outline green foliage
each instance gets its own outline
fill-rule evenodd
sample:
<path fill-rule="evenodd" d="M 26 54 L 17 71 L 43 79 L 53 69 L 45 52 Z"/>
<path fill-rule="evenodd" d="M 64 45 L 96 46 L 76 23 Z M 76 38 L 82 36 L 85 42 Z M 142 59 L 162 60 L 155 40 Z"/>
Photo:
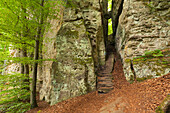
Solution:
<path fill-rule="evenodd" d="M 38 63 L 44 61 L 53 61 L 56 59 L 47 59 L 33 60 L 32 56 L 33 56 L 35 46 L 35 42 L 37 39 L 37 37 L 39 37 L 38 39 L 40 43 L 40 52 L 42 52 L 41 50 L 43 45 L 42 44 L 43 39 L 45 31 L 46 29 L 48 32 L 50 25 L 50 21 L 46 20 L 57 19 L 58 17 L 58 11 L 59 13 L 61 7 L 59 6 L 65 6 L 66 0 L 65 1 L 61 0 L 45 0 L 43 7 L 40 0 L 0 0 L 0 58 L 0 74 L 1 74 L 5 67 L 13 63 L 19 63 L 23 65 L 28 64 Z M 22 74 L 9 74 L 7 75 L 0 75 L 0 102 L 1 109 L 0 111 L 12 113 L 20 113 L 24 112 L 30 108 L 28 103 L 26 103 L 29 99 L 30 92 L 27 88 L 29 87 L 29 83 L 24 81 L 29 80 L 28 78 L 29 77 Z M 17 58 L 10 54 L 9 49 L 10 46 L 12 50 L 20 51 L 20 56 L 22 51 L 23 52 L 27 53 L 25 56 L 25 54 Z M 27 57 L 30 56 L 32 57 Z"/>
<path fill-rule="evenodd" d="M 108 0 L 108 11 L 111 11 L 112 5 L 112 0 Z"/>
<path fill-rule="evenodd" d="M 37 34 L 37 28 L 40 27 L 41 27 L 41 33 L 44 34 L 42 33 L 46 30 L 45 29 L 50 27 L 50 24 L 48 20 L 47 22 L 47 16 L 49 19 L 53 19 L 57 17 L 56 16 L 55 14 L 59 11 L 60 6 L 63 3 L 65 3 L 61 0 L 56 1 L 50 0 L 45 0 L 45 4 L 44 7 L 41 7 L 40 2 L 40 0 L 9 0 L 1 0 L 0 3 L 0 35 L 0 42 L 1 40 L 4 41 L 9 42 L 13 45 L 15 45 L 15 48 L 26 48 L 29 52 L 31 51 L 32 53 L 34 46 L 35 38 Z M 40 21 L 42 13 L 41 12 L 43 9 L 43 24 L 40 24 Z M 43 35 L 40 40 L 42 41 L 43 39 Z M 59 7 L 56 7 L 56 3 L 59 6 Z"/>
<path fill-rule="evenodd" d="M 30 93 L 26 88 L 29 87 L 28 83 L 23 81 L 26 79 L 27 79 L 27 77 L 23 75 L 15 73 L 11 74 L 5 75 L 0 75 L 0 107 L 1 105 L 0 111 L 8 113 L 23 113 L 29 109 L 30 107 L 29 101 Z"/>
<path fill-rule="evenodd" d="M 113 33 L 112 24 L 112 20 L 110 18 L 108 21 L 108 35 L 112 34 Z"/>
<path fill-rule="evenodd" d="M 108 35 L 109 35 L 113 33 L 112 26 L 112 19 L 109 19 L 108 22 Z M 108 0 L 108 11 L 111 11 L 112 5 L 112 0 Z"/>
<path fill-rule="evenodd" d="M 14 103 L 10 103 L 1 107 L 0 110 L 1 111 L 3 111 L 0 113 L 24 113 L 29 110 L 30 106 L 30 104 L 28 103 L 20 102 L 16 102 Z"/>

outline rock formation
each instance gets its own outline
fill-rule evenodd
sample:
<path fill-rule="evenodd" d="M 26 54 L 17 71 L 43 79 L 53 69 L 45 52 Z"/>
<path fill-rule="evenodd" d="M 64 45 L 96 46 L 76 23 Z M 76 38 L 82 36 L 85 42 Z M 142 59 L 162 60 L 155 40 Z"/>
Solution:
<path fill-rule="evenodd" d="M 44 99 L 52 104 L 54 104 L 60 101 L 76 96 L 88 93 L 89 92 L 95 90 L 96 86 L 96 78 L 95 71 L 99 65 L 105 65 L 105 57 L 104 53 L 105 49 L 103 29 L 101 15 L 100 4 L 103 4 L 95 0 L 85 0 L 78 2 L 70 3 L 69 7 L 67 7 L 59 13 L 64 15 L 59 17 L 63 21 L 59 22 L 59 20 L 52 20 L 53 24 L 51 30 L 46 35 L 46 41 L 44 41 L 45 48 L 45 52 L 43 56 L 45 60 L 46 59 L 51 58 L 57 61 L 48 61 L 43 64 L 43 69 L 42 75 L 39 75 L 39 80 L 41 84 L 40 93 L 40 99 Z"/>
<path fill-rule="evenodd" d="M 169 61 L 168 55 L 170 43 L 169 20 L 169 5 L 168 0 L 159 0 L 153 1 L 145 0 L 124 0 L 123 9 L 119 19 L 119 21 L 115 38 L 116 46 L 117 50 L 120 54 L 124 65 L 124 72 L 127 79 L 128 80 L 132 80 L 134 75 L 133 74 L 130 68 L 130 60 L 134 60 L 134 69 L 136 73 L 137 79 L 140 78 L 147 78 L 148 76 L 157 77 L 166 74 L 170 72 L 169 67 Z M 149 52 L 155 54 L 150 56 L 152 57 L 148 57 Z M 151 52 L 155 50 L 160 52 L 157 53 Z M 133 58 L 137 57 L 137 59 Z M 114 11 L 115 7 L 113 10 Z"/>

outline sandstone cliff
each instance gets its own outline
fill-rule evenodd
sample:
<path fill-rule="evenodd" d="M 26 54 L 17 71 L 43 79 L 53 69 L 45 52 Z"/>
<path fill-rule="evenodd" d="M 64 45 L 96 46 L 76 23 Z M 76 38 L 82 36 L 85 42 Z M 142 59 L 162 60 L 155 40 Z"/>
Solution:
<path fill-rule="evenodd" d="M 132 81 L 134 80 L 134 74 L 131 68 L 131 63 L 133 63 L 134 72 L 135 72 L 136 79 L 140 81 L 148 78 L 157 77 L 169 73 L 169 48 L 170 44 L 169 19 L 169 0 L 158 0 L 154 1 L 140 0 L 112 0 L 112 9 L 111 14 L 113 30 L 112 42 L 108 42 L 107 31 L 107 19 L 103 18 L 106 13 L 107 15 L 107 0 L 84 0 L 80 1 L 74 1 L 73 3 L 69 3 L 69 7 L 62 8 L 59 19 L 51 20 L 52 24 L 52 29 L 46 34 L 46 38 L 51 39 L 51 41 L 45 41 L 44 39 L 45 51 L 43 57 L 56 59 L 56 61 L 48 61 L 43 64 L 41 73 L 39 73 L 40 93 L 40 98 L 44 99 L 52 104 L 54 104 L 60 101 L 76 96 L 88 93 L 89 92 L 95 90 L 96 84 L 96 76 L 95 72 L 99 66 L 105 65 L 105 60 L 106 48 L 108 44 L 115 44 L 117 51 L 120 55 L 123 63 L 124 71 L 127 80 Z"/>
<path fill-rule="evenodd" d="M 103 65 L 105 62 L 105 57 L 104 53 L 105 49 L 104 40 L 103 28 L 102 23 L 100 6 L 99 2 L 95 0 L 86 0 L 78 2 L 70 3 L 71 5 L 62 10 L 60 14 L 60 18 L 55 20 L 51 20 L 52 22 L 52 30 L 47 33 L 46 37 L 47 41 L 44 41 L 45 49 L 44 58 L 52 58 L 57 60 L 55 61 L 48 61 L 43 64 L 42 73 L 39 74 L 39 80 L 41 85 L 40 92 L 40 99 L 44 99 L 52 104 L 76 96 L 88 93 L 89 92 L 95 90 L 96 80 L 95 70 L 97 70 L 98 65 Z"/>
<path fill-rule="evenodd" d="M 122 58 L 122 59 L 124 66 L 124 72 L 127 79 L 128 80 L 132 80 L 134 75 L 133 74 L 130 68 L 130 60 L 134 60 L 134 69 L 136 73 L 137 78 L 146 78 L 149 76 L 153 77 L 157 77 L 166 74 L 170 72 L 169 61 L 169 55 L 170 37 L 169 14 L 170 8 L 169 10 L 170 3 L 169 5 L 169 0 L 144 1 L 140 0 L 124 0 L 123 10 L 121 15 L 120 16 L 119 22 L 117 30 L 115 39 L 116 41 L 116 47 Z"/>

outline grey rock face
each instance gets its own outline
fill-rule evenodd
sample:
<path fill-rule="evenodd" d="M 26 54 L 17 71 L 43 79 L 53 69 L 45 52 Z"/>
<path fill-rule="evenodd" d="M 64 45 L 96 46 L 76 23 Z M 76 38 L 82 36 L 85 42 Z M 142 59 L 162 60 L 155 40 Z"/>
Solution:
<path fill-rule="evenodd" d="M 50 58 L 56 59 L 56 61 L 47 61 L 44 63 L 42 76 L 39 77 L 42 82 L 42 86 L 40 90 L 40 99 L 44 99 L 52 104 L 54 104 L 58 102 L 72 97 L 81 95 L 89 92 L 95 90 L 96 84 L 96 80 L 95 69 L 99 64 L 101 65 L 105 63 L 105 57 L 104 52 L 105 50 L 102 27 L 100 7 L 98 1 L 94 0 L 84 0 L 80 2 L 76 2 L 75 7 L 68 7 L 63 10 L 63 17 L 59 17 L 64 21 L 55 20 L 51 20 L 52 22 L 51 32 L 49 31 L 46 35 L 47 39 L 43 41 L 45 46 L 44 51 L 45 51 L 43 56 L 47 59 Z"/>
<path fill-rule="evenodd" d="M 129 59 L 133 59 L 135 57 L 144 55 L 145 52 L 149 50 L 152 51 L 158 49 L 163 50 L 161 49 L 169 48 L 170 38 L 169 23 L 168 25 L 169 21 L 170 20 L 163 18 L 168 16 L 166 12 L 169 12 L 169 8 L 166 6 L 170 4 L 165 2 L 168 2 L 166 1 L 158 0 L 150 2 L 144 2 L 141 0 L 125 0 L 124 3 L 123 11 L 121 15 L 119 20 L 119 24 L 117 30 L 116 41 L 116 45 L 118 52 L 119 52 L 124 63 L 124 72 L 127 79 L 128 81 L 132 75 L 132 73 L 130 69 L 130 63 L 125 61 Z M 152 63 L 136 63 L 134 67 L 139 78 L 145 77 L 149 75 L 157 76 L 157 72 L 159 72 L 161 76 L 162 75 L 169 73 L 169 67 L 166 68 L 166 69 L 160 66 L 156 65 L 159 62 L 155 61 Z M 151 71 L 155 69 L 153 68 L 157 68 L 157 71 Z M 163 69 L 163 71 L 160 70 Z M 160 16 L 163 15 L 165 16 Z"/>

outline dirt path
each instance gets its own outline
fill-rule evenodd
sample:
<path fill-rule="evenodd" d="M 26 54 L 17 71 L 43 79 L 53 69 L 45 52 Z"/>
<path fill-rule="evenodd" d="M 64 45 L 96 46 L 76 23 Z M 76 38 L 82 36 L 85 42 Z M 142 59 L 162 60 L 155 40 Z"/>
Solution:
<path fill-rule="evenodd" d="M 161 77 L 154 79 L 150 79 L 143 82 L 140 82 L 131 84 L 127 82 L 124 76 L 121 61 L 117 55 L 116 57 L 117 59 L 115 64 L 113 73 L 112 74 L 114 78 L 113 83 L 113 90 L 106 94 L 99 94 L 96 92 L 92 92 L 88 94 L 77 97 L 64 101 L 52 106 L 48 106 L 46 102 L 39 101 L 39 107 L 31 110 L 26 113 L 37 113 L 37 111 L 42 111 L 39 113 L 154 113 L 156 108 L 170 92 L 170 73 Z"/>

